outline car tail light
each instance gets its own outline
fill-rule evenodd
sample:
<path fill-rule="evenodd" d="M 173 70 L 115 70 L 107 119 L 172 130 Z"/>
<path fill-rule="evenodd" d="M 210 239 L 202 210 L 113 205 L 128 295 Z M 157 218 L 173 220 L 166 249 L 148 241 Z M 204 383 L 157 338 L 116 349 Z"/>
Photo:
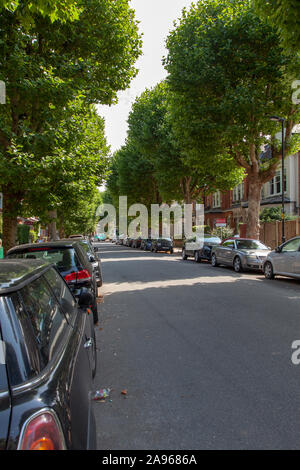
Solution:
<path fill-rule="evenodd" d="M 91 278 L 91 276 L 88 270 L 80 270 L 82 271 L 74 272 L 72 273 L 67 275 L 64 277 L 67 283 L 68 282 L 75 282 L 81 280 L 90 280 Z"/>
<path fill-rule="evenodd" d="M 65 282 L 71 282 L 76 281 L 77 277 L 77 272 L 74 272 L 65 276 L 64 275 L 64 279 L 67 281 Z"/>
<path fill-rule="evenodd" d="M 54 412 L 45 410 L 38 413 L 28 420 L 23 429 L 18 448 L 20 450 L 64 450 L 66 449 L 64 437 L 58 419 L 54 413 Z"/>
<path fill-rule="evenodd" d="M 91 279 L 91 276 L 88 270 L 82 270 L 77 272 L 77 280 L 87 280 Z"/>

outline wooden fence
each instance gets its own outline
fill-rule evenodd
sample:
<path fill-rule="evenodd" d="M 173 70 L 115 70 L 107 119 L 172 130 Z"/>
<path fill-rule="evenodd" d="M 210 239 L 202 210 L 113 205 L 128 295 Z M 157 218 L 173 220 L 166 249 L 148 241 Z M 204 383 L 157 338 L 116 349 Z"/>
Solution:
<path fill-rule="evenodd" d="M 268 246 L 269 246 L 273 249 L 280 245 L 282 240 L 282 225 L 281 221 L 277 221 L 273 222 L 267 222 L 261 224 L 260 235 L 260 240 Z M 286 240 L 300 235 L 300 218 L 289 221 L 285 221 L 285 236 Z"/>

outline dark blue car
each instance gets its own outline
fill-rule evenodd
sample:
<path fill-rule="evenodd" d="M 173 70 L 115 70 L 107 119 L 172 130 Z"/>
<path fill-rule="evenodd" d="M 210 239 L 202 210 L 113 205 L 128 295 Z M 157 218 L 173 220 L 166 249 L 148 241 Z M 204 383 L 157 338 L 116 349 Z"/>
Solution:
<path fill-rule="evenodd" d="M 142 239 L 141 242 L 140 249 L 146 251 L 151 251 L 152 245 L 152 241 L 149 237 L 148 239 Z"/>

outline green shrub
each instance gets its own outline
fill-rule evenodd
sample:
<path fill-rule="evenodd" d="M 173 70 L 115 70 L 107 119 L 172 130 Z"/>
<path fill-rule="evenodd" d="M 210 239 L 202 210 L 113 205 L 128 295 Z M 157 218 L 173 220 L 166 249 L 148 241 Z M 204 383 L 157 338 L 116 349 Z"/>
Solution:
<path fill-rule="evenodd" d="M 232 237 L 234 234 L 234 230 L 229 227 L 217 227 L 213 229 L 212 234 L 213 235 L 218 237 L 224 240 L 225 239 Z"/>
<path fill-rule="evenodd" d="M 270 207 L 262 210 L 260 214 L 260 221 L 262 222 L 266 222 L 281 221 L 281 207 Z M 285 220 L 293 220 L 297 218 L 297 216 L 293 216 L 288 214 L 285 214 Z"/>

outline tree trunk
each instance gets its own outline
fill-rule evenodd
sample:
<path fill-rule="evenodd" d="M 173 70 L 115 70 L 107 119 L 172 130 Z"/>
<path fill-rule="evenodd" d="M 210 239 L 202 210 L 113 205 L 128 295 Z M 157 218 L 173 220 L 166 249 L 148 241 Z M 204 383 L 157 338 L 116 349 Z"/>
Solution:
<path fill-rule="evenodd" d="M 57 232 L 56 219 L 57 221 L 57 211 L 55 210 L 51 211 L 49 211 L 49 218 L 52 220 L 49 225 L 49 233 L 50 239 L 51 241 L 55 241 L 58 239 Z"/>
<path fill-rule="evenodd" d="M 66 238 L 65 237 L 65 221 L 64 214 L 61 214 L 59 217 L 59 235 L 60 239 Z"/>
<path fill-rule="evenodd" d="M 248 210 L 247 233 L 247 237 L 259 240 L 260 236 L 260 225 L 259 221 L 260 209 L 261 191 L 262 185 L 259 178 L 259 174 L 253 176 L 249 176 L 248 183 L 249 181 L 248 204 Z"/>
<path fill-rule="evenodd" d="M 5 255 L 8 250 L 16 245 L 17 237 L 17 208 L 19 207 L 20 201 L 18 197 L 12 193 L 7 188 L 3 188 L 3 245 Z"/>

